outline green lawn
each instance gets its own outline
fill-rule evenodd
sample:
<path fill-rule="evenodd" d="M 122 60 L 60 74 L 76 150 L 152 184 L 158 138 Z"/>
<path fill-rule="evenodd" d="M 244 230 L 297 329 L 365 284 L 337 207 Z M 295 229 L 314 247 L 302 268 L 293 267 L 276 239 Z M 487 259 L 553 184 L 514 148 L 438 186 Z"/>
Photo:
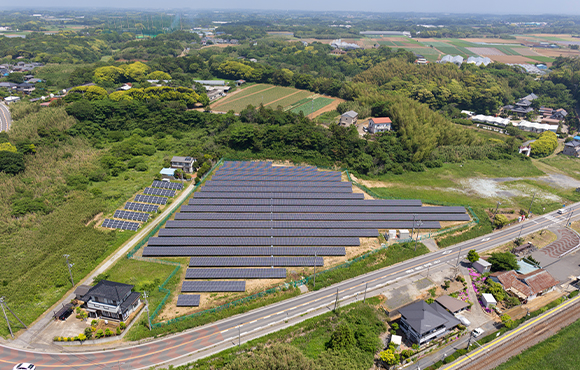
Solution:
<path fill-rule="evenodd" d="M 505 363 L 497 367 L 496 370 L 567 370 L 578 369 L 580 362 L 580 351 L 578 351 L 578 342 L 580 339 L 580 320 L 564 328 L 555 335 L 540 343 L 513 357 Z"/>

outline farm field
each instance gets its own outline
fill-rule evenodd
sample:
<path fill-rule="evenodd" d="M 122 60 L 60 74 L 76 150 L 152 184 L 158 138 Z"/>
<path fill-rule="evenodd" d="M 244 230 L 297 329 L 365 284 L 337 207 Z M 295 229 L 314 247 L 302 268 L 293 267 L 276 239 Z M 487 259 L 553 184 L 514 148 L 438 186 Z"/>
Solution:
<path fill-rule="evenodd" d="M 258 106 L 262 104 L 274 109 L 281 105 L 285 110 L 289 109 L 296 113 L 302 110 L 306 116 L 332 103 L 336 99 L 318 97 L 314 92 L 287 87 L 283 87 L 266 84 L 257 84 L 250 87 L 245 88 L 222 99 L 211 105 L 211 110 L 222 111 L 227 111 L 232 110 L 238 113 L 249 105 Z M 302 109 L 294 110 L 297 108 L 302 106 Z M 312 111 L 312 103 L 314 106 L 314 111 Z"/>

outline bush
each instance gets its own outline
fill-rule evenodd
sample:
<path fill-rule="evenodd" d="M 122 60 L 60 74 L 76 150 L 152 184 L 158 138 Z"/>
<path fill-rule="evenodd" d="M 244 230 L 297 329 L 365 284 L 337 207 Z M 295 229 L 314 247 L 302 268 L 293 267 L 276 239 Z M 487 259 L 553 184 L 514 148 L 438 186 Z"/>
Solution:
<path fill-rule="evenodd" d="M 148 170 L 148 166 L 144 163 L 139 163 L 135 166 L 135 170 L 138 171 L 143 172 Z"/>
<path fill-rule="evenodd" d="M 93 334 L 93 328 L 89 327 L 87 327 L 86 329 L 85 327 L 84 334 L 87 339 L 88 339 L 92 338 Z"/>
<path fill-rule="evenodd" d="M 121 334 L 121 330 L 118 326 L 116 329 L 116 335 L 120 335 Z"/>
<path fill-rule="evenodd" d="M 105 336 L 108 337 L 112 336 L 113 334 L 113 332 L 108 328 L 107 327 L 104 333 Z"/>
<path fill-rule="evenodd" d="M 466 329 L 465 325 L 461 324 L 458 324 L 457 327 L 459 330 L 464 330 Z"/>
<path fill-rule="evenodd" d="M 98 329 L 95 334 L 95 336 L 98 340 L 98 338 L 102 338 L 104 335 L 104 333 L 102 329 Z"/>
<path fill-rule="evenodd" d="M 569 294 L 569 296 L 567 297 L 572 298 L 576 297 L 579 293 L 579 291 L 577 290 L 573 291 Z"/>
<path fill-rule="evenodd" d="M 120 322 L 119 326 L 121 330 L 124 330 L 126 328 L 126 324 L 124 322 Z"/>
<path fill-rule="evenodd" d="M 95 326 L 98 325 L 98 320 L 93 319 L 91 322 L 91 326 Z"/>
<path fill-rule="evenodd" d="M 451 355 L 447 357 L 443 360 L 444 365 L 445 364 L 447 364 L 452 362 L 456 359 L 454 355 Z"/>
<path fill-rule="evenodd" d="M 413 345 L 412 343 L 412 348 L 416 350 L 419 349 L 419 345 L 415 343 Z"/>

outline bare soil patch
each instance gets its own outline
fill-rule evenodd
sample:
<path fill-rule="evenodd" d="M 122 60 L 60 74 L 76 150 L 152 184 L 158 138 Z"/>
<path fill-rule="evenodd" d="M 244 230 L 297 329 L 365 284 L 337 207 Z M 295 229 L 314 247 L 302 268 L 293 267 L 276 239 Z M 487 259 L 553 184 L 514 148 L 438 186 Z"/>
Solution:
<path fill-rule="evenodd" d="M 497 56 L 493 56 L 489 55 L 488 57 L 494 61 L 504 63 L 513 63 L 517 64 L 522 63 L 537 63 L 537 61 L 527 58 L 523 56 L 516 56 L 512 55 L 512 56 L 505 55 Z"/>
<path fill-rule="evenodd" d="M 103 218 L 103 212 L 96 214 L 91 220 L 90 220 L 84 225 L 88 227 L 91 222 L 95 222 L 95 226 L 97 226 Z"/>
<path fill-rule="evenodd" d="M 533 49 L 538 52 L 543 56 L 554 57 L 554 58 L 559 56 L 570 57 L 575 57 L 580 56 L 580 51 L 568 49 L 542 49 L 536 48 L 538 49 Z"/>
<path fill-rule="evenodd" d="M 497 49 L 492 47 L 468 47 L 467 49 L 472 52 L 476 54 L 487 56 L 504 56 L 505 54 Z"/>
<path fill-rule="evenodd" d="M 541 56 L 543 55 L 539 53 L 533 49 L 529 48 L 514 48 L 513 50 L 520 54 L 524 56 Z"/>

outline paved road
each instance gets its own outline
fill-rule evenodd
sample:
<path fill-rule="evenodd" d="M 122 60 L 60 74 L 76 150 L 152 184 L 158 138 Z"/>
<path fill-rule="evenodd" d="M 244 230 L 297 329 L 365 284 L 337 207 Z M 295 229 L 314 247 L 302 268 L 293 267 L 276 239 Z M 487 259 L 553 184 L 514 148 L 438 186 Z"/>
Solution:
<path fill-rule="evenodd" d="M 0 103 L 0 131 L 8 131 L 10 128 L 12 121 L 10 112 L 7 106 L 2 103 Z"/>
<path fill-rule="evenodd" d="M 569 214 L 559 215 L 554 212 L 544 216 L 540 216 L 517 225 L 435 252 L 357 277 L 314 292 L 310 292 L 297 297 L 226 319 L 176 335 L 144 344 L 117 350 L 79 353 L 53 354 L 29 352 L 0 346 L 0 369 L 8 369 L 14 364 L 20 362 L 34 362 L 41 369 L 114 369 L 120 361 L 124 363 L 125 368 L 143 369 L 166 362 L 177 364 L 176 359 L 182 359 L 184 363 L 195 360 L 203 355 L 194 356 L 197 351 L 207 352 L 210 347 L 217 346 L 221 349 L 236 345 L 238 337 L 245 339 L 249 337 L 276 331 L 288 320 L 299 321 L 318 313 L 322 313 L 333 307 L 338 293 L 339 300 L 352 300 L 362 296 L 366 286 L 369 296 L 376 294 L 376 290 L 429 269 L 433 271 L 455 266 L 458 260 L 464 259 L 469 249 L 475 249 L 480 252 L 508 242 L 519 236 L 535 232 L 558 223 L 564 223 Z M 576 215 L 573 219 L 579 218 L 580 202 L 567 208 L 575 210 Z"/>

